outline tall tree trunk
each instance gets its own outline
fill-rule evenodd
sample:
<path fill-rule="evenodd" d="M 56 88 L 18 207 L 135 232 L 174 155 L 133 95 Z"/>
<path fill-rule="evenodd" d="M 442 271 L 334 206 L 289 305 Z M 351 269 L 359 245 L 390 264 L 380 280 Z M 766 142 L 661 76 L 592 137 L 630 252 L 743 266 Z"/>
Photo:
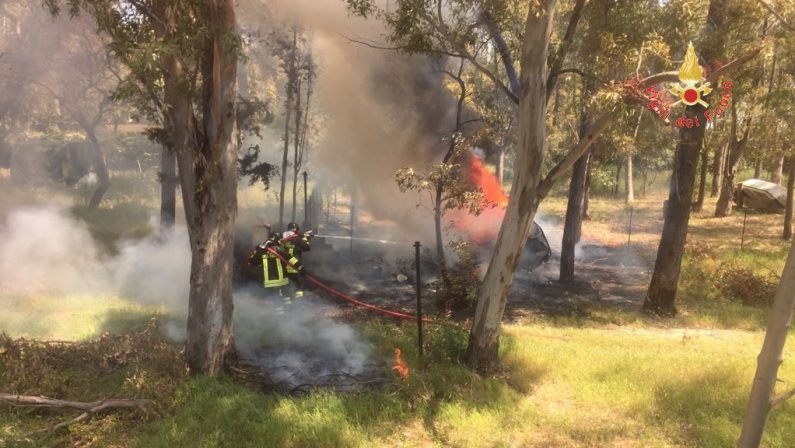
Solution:
<path fill-rule="evenodd" d="M 754 170 L 754 176 L 752 176 L 756 179 L 760 179 L 763 166 L 763 161 L 760 157 L 755 161 Z"/>
<path fill-rule="evenodd" d="M 583 220 L 590 220 L 591 218 L 589 213 L 590 197 L 593 163 L 594 159 L 592 155 L 594 150 L 590 151 L 591 156 L 589 157 L 587 167 L 585 181 L 583 204 Z"/>
<path fill-rule="evenodd" d="M 191 147 L 184 147 L 183 154 L 178 154 L 179 171 L 184 201 L 191 203 L 187 221 L 191 244 L 192 259 L 191 268 L 186 358 L 190 373 L 217 375 L 229 359 L 233 346 L 232 317 L 233 312 L 232 289 L 232 261 L 235 219 L 237 208 L 237 172 L 236 75 L 237 59 L 233 41 L 228 38 L 235 34 L 236 20 L 233 0 L 208 0 L 210 33 L 202 58 L 202 138 Z"/>
<path fill-rule="evenodd" d="M 779 154 L 775 156 L 773 163 L 773 169 L 771 175 L 771 182 L 778 184 L 782 184 L 784 162 L 784 158 L 785 158 L 784 154 Z"/>
<path fill-rule="evenodd" d="M 549 39 L 554 17 L 554 0 L 547 0 L 543 3 L 545 12 L 537 15 L 531 11 L 527 16 L 521 60 L 521 81 L 522 91 L 520 96 L 518 121 L 519 125 L 514 174 L 509 202 L 481 289 L 470 335 L 467 353 L 467 364 L 480 371 L 489 371 L 497 365 L 501 323 L 511 286 L 516 265 L 524 247 L 538 204 L 538 189 L 543 164 L 545 137 L 547 58 Z"/>
<path fill-rule="evenodd" d="M 174 151 L 165 144 L 161 147 L 161 165 L 160 174 L 161 194 L 160 217 L 160 232 L 161 236 L 165 235 L 175 225 L 176 207 L 176 188 L 177 184 L 176 169 L 176 157 Z"/>
<path fill-rule="evenodd" d="M 619 162 L 616 162 L 615 183 L 614 181 L 613 192 L 613 196 L 618 196 L 619 189 L 620 185 L 622 166 L 624 165 Z"/>
<path fill-rule="evenodd" d="M 583 203 L 587 168 L 591 151 L 587 151 L 574 165 L 570 181 L 566 214 L 562 239 L 561 256 L 559 275 L 559 281 L 563 283 L 570 283 L 574 281 L 574 261 L 576 244 L 580 241 L 583 213 Z M 586 111 L 581 111 L 579 137 L 583 139 L 589 126 L 589 117 Z"/>
<path fill-rule="evenodd" d="M 626 194 L 625 199 L 625 205 L 632 205 L 634 202 L 634 193 L 633 170 L 633 157 L 630 153 L 626 156 L 625 171 L 625 190 Z"/>
<path fill-rule="evenodd" d="M 729 143 L 727 141 L 726 143 L 718 146 L 715 151 L 712 168 L 712 182 L 710 194 L 710 197 L 715 197 L 720 192 L 722 181 L 727 149 Z"/>
<path fill-rule="evenodd" d="M 716 207 L 715 217 L 724 217 L 730 215 L 732 210 L 732 199 L 737 168 L 746 147 L 751 124 L 751 120 L 750 116 L 746 116 L 744 123 L 745 130 L 743 135 L 739 140 L 736 134 L 737 130 L 737 117 L 735 108 L 732 106 L 732 125 L 724 172 L 724 177 L 720 194 Z"/>
<path fill-rule="evenodd" d="M 664 316 L 676 315 L 675 300 L 681 265 L 681 259 L 686 239 L 698 160 L 703 141 L 705 127 L 701 127 L 685 128 L 680 129 L 680 138 L 676 151 L 673 171 L 661 239 L 658 248 L 654 271 L 643 306 L 645 310 Z M 693 118 L 697 114 L 703 116 L 704 108 L 699 105 L 687 107 L 685 114 L 688 118 Z"/>
<path fill-rule="evenodd" d="M 634 202 L 634 193 L 633 170 L 633 153 L 628 153 L 626 157 L 625 190 L 626 193 L 625 204 L 631 206 Z M 642 107 L 638 115 L 638 120 L 633 135 L 633 146 L 637 146 L 637 140 L 644 110 Z M 640 66 L 640 61 L 638 67 Z"/>
<path fill-rule="evenodd" d="M 281 171 L 279 203 L 279 227 L 280 231 L 284 231 L 284 210 L 288 162 L 290 121 L 292 110 L 294 84 L 295 80 L 295 67 L 297 52 L 297 29 L 294 28 L 293 33 L 292 52 L 288 72 L 288 77 L 286 89 L 287 93 L 285 108 L 285 116 L 284 145 Z"/>
<path fill-rule="evenodd" d="M 504 159 L 505 161 L 504 149 L 501 147 L 497 147 L 496 150 L 497 153 L 496 158 L 496 164 L 495 168 L 496 176 L 498 184 L 502 187 L 504 180 Z"/>
<path fill-rule="evenodd" d="M 781 276 L 770 314 L 763 344 L 758 360 L 745 417 L 738 444 L 739 448 L 751 448 L 760 446 L 766 421 L 770 410 L 776 405 L 781 403 L 784 399 L 775 399 L 774 393 L 779 366 L 782 362 L 783 349 L 788 335 L 795 303 L 795 242 L 791 247 L 787 261 Z"/>
<path fill-rule="evenodd" d="M 301 140 L 300 136 L 301 122 L 301 91 L 302 85 L 300 77 L 298 77 L 296 85 L 296 97 L 294 140 L 294 159 L 293 168 L 292 191 L 292 202 L 291 221 L 296 222 L 297 195 L 298 175 L 300 170 L 299 157 L 299 145 Z"/>
<path fill-rule="evenodd" d="M 93 193 L 88 206 L 91 209 L 96 209 L 99 205 L 110 184 L 109 173 L 104 153 L 95 134 L 95 127 L 88 126 L 85 130 L 90 143 L 92 163 L 94 169 L 97 176 L 97 185 Z"/>
<path fill-rule="evenodd" d="M 701 152 L 700 163 L 700 167 L 699 186 L 698 191 L 697 198 L 693 206 L 693 211 L 700 212 L 702 211 L 705 198 L 705 194 L 707 174 L 707 168 L 708 154 L 706 148 L 702 148 Z"/>
<path fill-rule="evenodd" d="M 792 229 L 793 207 L 793 200 L 795 199 L 793 193 L 795 189 L 795 156 L 789 161 L 789 167 L 787 187 L 787 191 L 786 208 L 784 222 L 783 239 L 788 240 L 792 238 Z"/>

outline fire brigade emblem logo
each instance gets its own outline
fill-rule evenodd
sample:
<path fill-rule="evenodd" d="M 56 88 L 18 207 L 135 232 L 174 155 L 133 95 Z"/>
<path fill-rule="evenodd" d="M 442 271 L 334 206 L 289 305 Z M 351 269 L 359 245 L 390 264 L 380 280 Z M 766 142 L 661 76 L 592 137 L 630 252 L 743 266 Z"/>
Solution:
<path fill-rule="evenodd" d="M 702 99 L 712 91 L 712 89 L 709 82 L 702 82 L 703 71 L 698 62 L 692 42 L 690 42 L 688 46 L 682 66 L 680 67 L 678 76 L 681 82 L 672 84 L 670 92 L 680 99 L 671 105 L 673 106 L 682 103 L 688 106 L 699 104 L 706 108 L 710 106 Z"/>

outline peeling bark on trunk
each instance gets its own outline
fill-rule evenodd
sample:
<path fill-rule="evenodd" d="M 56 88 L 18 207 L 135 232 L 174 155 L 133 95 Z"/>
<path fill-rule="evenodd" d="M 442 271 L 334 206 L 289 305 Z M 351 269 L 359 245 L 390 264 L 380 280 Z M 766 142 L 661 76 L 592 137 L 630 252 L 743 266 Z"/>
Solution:
<path fill-rule="evenodd" d="M 793 203 L 795 186 L 795 157 L 789 161 L 789 169 L 787 187 L 787 191 L 786 208 L 784 222 L 783 239 L 788 240 L 792 238 Z"/>
<path fill-rule="evenodd" d="M 237 178 L 236 75 L 237 59 L 228 37 L 236 31 L 236 21 L 233 0 L 208 0 L 210 32 L 202 66 L 203 139 L 191 150 L 191 164 L 179 165 L 183 191 L 194 191 L 193 197 L 182 197 L 191 201 L 194 212 L 188 219 L 192 255 L 186 358 L 190 373 L 216 375 L 221 372 L 233 348 L 232 317 L 232 258 L 237 199 Z M 189 171 L 193 176 L 185 176 L 184 171 Z"/>
<path fill-rule="evenodd" d="M 544 155 L 546 102 L 547 54 L 554 13 L 554 0 L 546 0 L 545 13 L 537 16 L 532 13 L 527 15 L 521 61 L 521 93 L 519 105 L 519 135 L 515 161 L 515 173 L 508 206 L 481 290 L 470 336 L 467 352 L 467 364 L 480 372 L 492 370 L 499 362 L 498 353 L 501 321 L 510 291 L 516 265 L 525 243 L 538 205 L 537 198 Z"/>
<path fill-rule="evenodd" d="M 758 363 L 752 386 L 748 405 L 738 445 L 741 448 L 759 447 L 767 418 L 772 407 L 776 404 L 774 393 L 779 366 L 782 362 L 783 350 L 791 323 L 793 308 L 795 304 L 795 244 L 792 244 L 786 264 L 783 270 L 770 315 L 762 348 L 758 358 Z"/>
<path fill-rule="evenodd" d="M 710 194 L 711 198 L 717 196 L 721 188 L 722 180 L 722 175 L 724 168 L 728 143 L 728 142 L 717 147 L 716 149 L 712 167 L 712 182 Z"/>
<path fill-rule="evenodd" d="M 671 316 L 677 313 L 674 305 L 681 265 L 681 259 L 686 239 L 698 160 L 704 137 L 704 126 L 680 129 L 680 140 L 677 147 L 674 163 L 674 168 L 661 238 L 658 248 L 654 271 L 646 298 L 643 305 L 644 310 L 663 316 Z M 689 118 L 703 114 L 704 108 L 697 105 L 686 108 L 685 115 Z"/>

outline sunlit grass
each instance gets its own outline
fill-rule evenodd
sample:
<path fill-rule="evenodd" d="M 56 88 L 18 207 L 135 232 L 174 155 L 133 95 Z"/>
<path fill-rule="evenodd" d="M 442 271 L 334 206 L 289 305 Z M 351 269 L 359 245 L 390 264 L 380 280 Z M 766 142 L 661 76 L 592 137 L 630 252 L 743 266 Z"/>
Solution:
<path fill-rule="evenodd" d="M 384 389 L 354 394 L 337 394 L 317 390 L 304 397 L 256 394 L 226 380 L 197 379 L 182 387 L 175 414 L 142 429 L 135 439 L 134 446 L 229 446 L 328 447 L 449 446 L 472 447 L 511 446 L 533 447 L 560 446 L 584 447 L 601 446 L 732 446 L 738 437 L 757 351 L 762 339 L 762 332 L 679 329 L 581 329 L 540 326 L 507 326 L 503 342 L 504 371 L 493 377 L 481 378 L 453 360 L 460 352 L 465 334 L 435 329 L 428 339 L 430 351 L 420 363 L 413 348 L 413 328 L 369 325 L 363 330 L 385 356 L 394 345 L 402 348 L 413 371 L 407 382 L 396 379 Z M 788 403 L 772 412 L 764 446 L 793 446 L 795 433 L 786 429 L 795 424 L 795 407 Z M 795 367 L 785 364 L 779 376 L 789 384 L 795 380 Z M 795 349 L 789 348 L 785 357 L 795 356 Z"/>
<path fill-rule="evenodd" d="M 149 316 L 163 314 L 165 309 L 147 307 L 130 300 L 115 296 L 95 295 L 67 295 L 63 296 L 39 295 L 18 295 L 0 298 L 0 332 L 14 338 L 23 337 L 32 339 L 49 340 L 77 341 L 95 337 L 105 331 L 125 331 L 146 321 Z"/>

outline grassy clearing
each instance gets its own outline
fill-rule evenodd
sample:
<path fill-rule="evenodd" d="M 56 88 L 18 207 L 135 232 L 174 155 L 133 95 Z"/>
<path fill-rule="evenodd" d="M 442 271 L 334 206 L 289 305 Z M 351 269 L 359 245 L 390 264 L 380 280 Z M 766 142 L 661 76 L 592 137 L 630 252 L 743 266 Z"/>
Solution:
<path fill-rule="evenodd" d="M 723 330 L 616 328 L 577 329 L 546 326 L 507 326 L 503 347 L 504 370 L 489 378 L 478 377 L 458 363 L 465 346 L 465 332 L 449 329 L 433 329 L 428 337 L 430 351 L 422 362 L 417 362 L 412 325 L 369 323 L 360 329 L 384 357 L 400 346 L 413 372 L 406 382 L 396 379 L 384 388 L 357 393 L 341 394 L 318 390 L 299 397 L 260 394 L 226 379 L 186 378 L 179 371 L 157 371 L 164 367 L 133 348 L 135 362 L 128 361 L 123 368 L 95 376 L 95 381 L 86 382 L 85 374 L 66 368 L 47 372 L 46 392 L 86 398 L 107 394 L 157 397 L 151 414 L 122 413 L 76 425 L 44 440 L 57 446 L 78 443 L 99 446 L 168 447 L 177 446 L 224 447 L 335 447 L 450 446 L 469 447 L 704 446 L 715 447 L 732 446 L 738 435 L 761 333 Z M 795 445 L 795 406 L 789 402 L 773 412 L 763 446 L 782 447 Z M 16 409 L 0 419 L 6 437 L 41 426 L 54 416 Z M 0 376 L 3 389 L 10 385 L 25 390 L 39 390 L 40 379 L 14 376 L 6 368 Z M 783 389 L 795 381 L 795 367 L 785 362 L 782 368 Z M 795 357 L 795 349 L 789 348 L 785 358 Z"/>
<path fill-rule="evenodd" d="M 113 412 L 50 435 L 25 441 L 19 435 L 69 418 L 68 414 L 0 406 L 0 446 L 239 447 L 426 447 L 445 446 L 468 447 L 732 447 L 737 439 L 768 312 L 764 307 L 750 307 L 730 298 L 710 276 L 732 262 L 760 277 L 782 268 L 786 244 L 778 240 L 780 215 L 749 215 L 746 251 L 738 251 L 741 215 L 718 220 L 694 215 L 678 301 L 680 315 L 673 319 L 656 319 L 641 315 L 634 309 L 595 307 L 583 316 L 571 318 L 539 317 L 531 322 L 506 326 L 502 342 L 503 370 L 489 377 L 478 377 L 459 363 L 467 341 L 464 330 L 431 327 L 427 336 L 429 352 L 421 362 L 417 360 L 413 326 L 374 322 L 358 326 L 379 357 L 389 358 L 395 346 L 401 348 L 413 372 L 406 382 L 396 378 L 384 388 L 346 394 L 317 390 L 303 396 L 264 394 L 247 388 L 228 378 L 187 378 L 179 348 L 165 343 L 148 319 L 165 311 L 141 306 L 128 298 L 95 296 L 0 296 L 0 331 L 14 337 L 84 341 L 69 348 L 31 343 L 19 352 L 7 338 L 0 345 L 0 390 L 87 401 L 107 396 L 153 398 L 156 403 L 144 412 Z M 112 231 L 135 234 L 153 209 L 151 200 L 120 192 L 93 215 L 80 215 L 98 235 L 116 238 Z M 626 215 L 622 200 L 592 199 L 592 220 L 584 229 L 584 238 L 618 246 L 626 241 Z M 634 213 L 633 247 L 650 261 L 660 235 L 662 192 L 638 200 Z M 763 445 L 767 447 L 795 447 L 795 401 L 772 411 Z M 270 197 L 254 187 L 243 192 L 240 203 L 252 217 L 264 212 Z M 794 387 L 795 367 L 787 361 L 782 365 L 780 391 Z M 543 203 L 544 213 L 562 217 L 565 205 L 562 197 L 553 197 Z M 791 343 L 783 358 L 795 358 L 795 348 Z M 100 336 L 106 331 L 123 336 Z"/>
<path fill-rule="evenodd" d="M 79 296 L 22 295 L 3 298 L 0 302 L 0 332 L 11 336 L 42 340 L 80 341 L 97 337 L 106 331 L 117 333 L 127 331 L 140 325 L 153 315 L 162 314 L 165 310 L 150 309 L 130 300 L 114 296 Z"/>

